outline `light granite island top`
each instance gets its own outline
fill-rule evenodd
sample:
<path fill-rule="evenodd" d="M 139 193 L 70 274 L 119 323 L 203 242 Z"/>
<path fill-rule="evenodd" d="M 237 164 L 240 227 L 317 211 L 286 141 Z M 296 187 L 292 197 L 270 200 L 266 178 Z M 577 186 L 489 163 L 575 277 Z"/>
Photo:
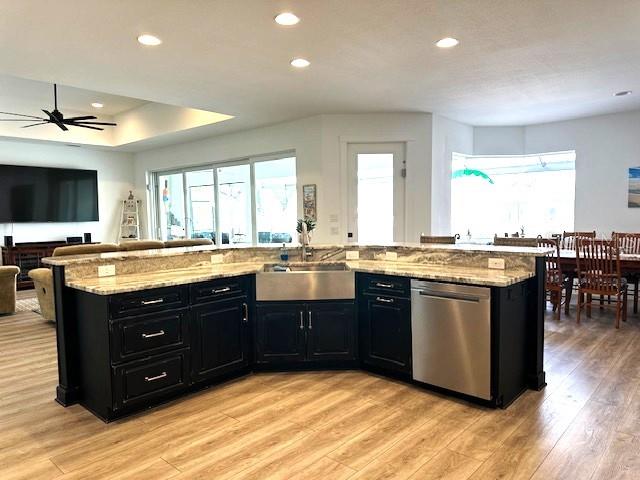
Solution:
<path fill-rule="evenodd" d="M 139 273 L 131 273 L 105 277 L 95 277 L 81 278 L 67 281 L 66 285 L 72 288 L 100 295 L 110 295 L 170 286 L 175 286 L 222 278 L 252 274 L 258 274 L 263 271 L 265 262 L 250 262 L 248 263 L 238 263 L 206 265 Z M 435 265 L 369 260 L 346 262 L 347 269 L 355 272 L 391 275 L 438 281 L 487 286 L 506 287 L 533 277 L 535 272 L 523 270 L 498 270 L 450 265 Z M 282 273 L 284 281 L 287 273 Z M 311 265 L 319 262 L 307 262 Z"/>

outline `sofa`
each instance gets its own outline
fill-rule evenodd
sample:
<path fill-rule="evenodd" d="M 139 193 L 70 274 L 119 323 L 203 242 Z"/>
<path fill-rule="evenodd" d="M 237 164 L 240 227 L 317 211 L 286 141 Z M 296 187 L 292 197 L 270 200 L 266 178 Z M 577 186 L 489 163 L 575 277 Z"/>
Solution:
<path fill-rule="evenodd" d="M 20 269 L 16 266 L 0 266 L 0 314 L 13 314 L 16 310 L 16 276 L 20 273 Z"/>
<path fill-rule="evenodd" d="M 28 274 L 33 281 L 40 308 L 41 315 L 47 320 L 51 321 L 55 321 L 55 314 L 53 290 L 53 280 L 52 271 L 48 268 L 38 268 L 29 271 Z M 71 255 L 90 254 L 114 252 L 119 250 L 118 245 L 111 243 L 102 243 L 100 244 L 87 244 L 71 245 L 59 247 L 54 250 L 53 255 L 55 257 Z"/>

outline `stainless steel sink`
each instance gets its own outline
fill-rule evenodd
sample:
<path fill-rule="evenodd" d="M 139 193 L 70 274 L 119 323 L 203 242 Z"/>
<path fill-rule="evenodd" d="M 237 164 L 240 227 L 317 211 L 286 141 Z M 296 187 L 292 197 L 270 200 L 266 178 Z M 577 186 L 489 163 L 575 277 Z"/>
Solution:
<path fill-rule="evenodd" d="M 290 273 L 293 272 L 307 272 L 330 271 L 350 271 L 345 263 L 299 263 L 297 264 L 269 264 L 264 266 L 264 272 Z"/>
<path fill-rule="evenodd" d="M 355 298 L 355 279 L 354 272 L 350 271 L 345 263 L 296 263 L 292 264 L 273 264 L 265 265 L 264 271 L 256 275 L 256 300 L 261 301 L 278 301 L 350 299 Z"/>

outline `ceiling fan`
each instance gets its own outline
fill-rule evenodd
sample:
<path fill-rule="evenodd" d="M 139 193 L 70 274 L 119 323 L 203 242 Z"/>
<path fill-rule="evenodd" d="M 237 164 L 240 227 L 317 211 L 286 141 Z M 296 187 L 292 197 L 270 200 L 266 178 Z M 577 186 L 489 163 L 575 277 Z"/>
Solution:
<path fill-rule="evenodd" d="M 40 125 L 49 124 L 54 124 L 64 131 L 68 130 L 67 126 L 72 126 L 86 128 L 96 130 L 105 130 L 99 126 L 116 126 L 116 123 L 102 122 L 94 122 L 98 118 L 92 115 L 84 116 L 80 116 L 65 118 L 63 114 L 58 110 L 57 101 L 57 84 L 54 84 L 54 108 L 52 112 L 44 109 L 42 110 L 48 117 L 41 117 L 30 115 L 6 112 L 0 112 L 0 114 L 16 116 L 26 118 L 18 118 L 0 119 L 0 122 L 31 122 L 31 124 L 22 126 L 21 128 L 27 128 Z"/>

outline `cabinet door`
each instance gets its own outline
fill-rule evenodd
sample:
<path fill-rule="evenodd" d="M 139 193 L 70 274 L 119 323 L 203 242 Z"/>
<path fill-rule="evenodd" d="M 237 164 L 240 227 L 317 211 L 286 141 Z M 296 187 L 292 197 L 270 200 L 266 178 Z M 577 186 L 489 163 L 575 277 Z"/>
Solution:
<path fill-rule="evenodd" d="M 238 297 L 230 300 L 215 302 L 194 307 L 192 311 L 192 351 L 193 359 L 192 363 L 194 381 L 203 380 L 236 370 L 241 369 L 249 364 L 248 309 L 246 297 Z"/>
<path fill-rule="evenodd" d="M 303 361 L 305 357 L 306 308 L 304 304 L 298 303 L 269 303 L 267 304 L 258 304 L 256 308 L 256 362 L 261 363 L 270 363 Z"/>
<path fill-rule="evenodd" d="M 331 303 L 308 304 L 307 315 L 307 356 L 309 360 L 319 361 L 328 360 L 354 360 L 356 356 L 355 311 L 354 302 L 329 302 Z"/>
<path fill-rule="evenodd" d="M 359 319 L 361 338 L 361 358 L 363 363 L 389 370 L 411 374 L 411 334 L 410 301 L 406 299 L 376 295 L 361 295 Z"/>

